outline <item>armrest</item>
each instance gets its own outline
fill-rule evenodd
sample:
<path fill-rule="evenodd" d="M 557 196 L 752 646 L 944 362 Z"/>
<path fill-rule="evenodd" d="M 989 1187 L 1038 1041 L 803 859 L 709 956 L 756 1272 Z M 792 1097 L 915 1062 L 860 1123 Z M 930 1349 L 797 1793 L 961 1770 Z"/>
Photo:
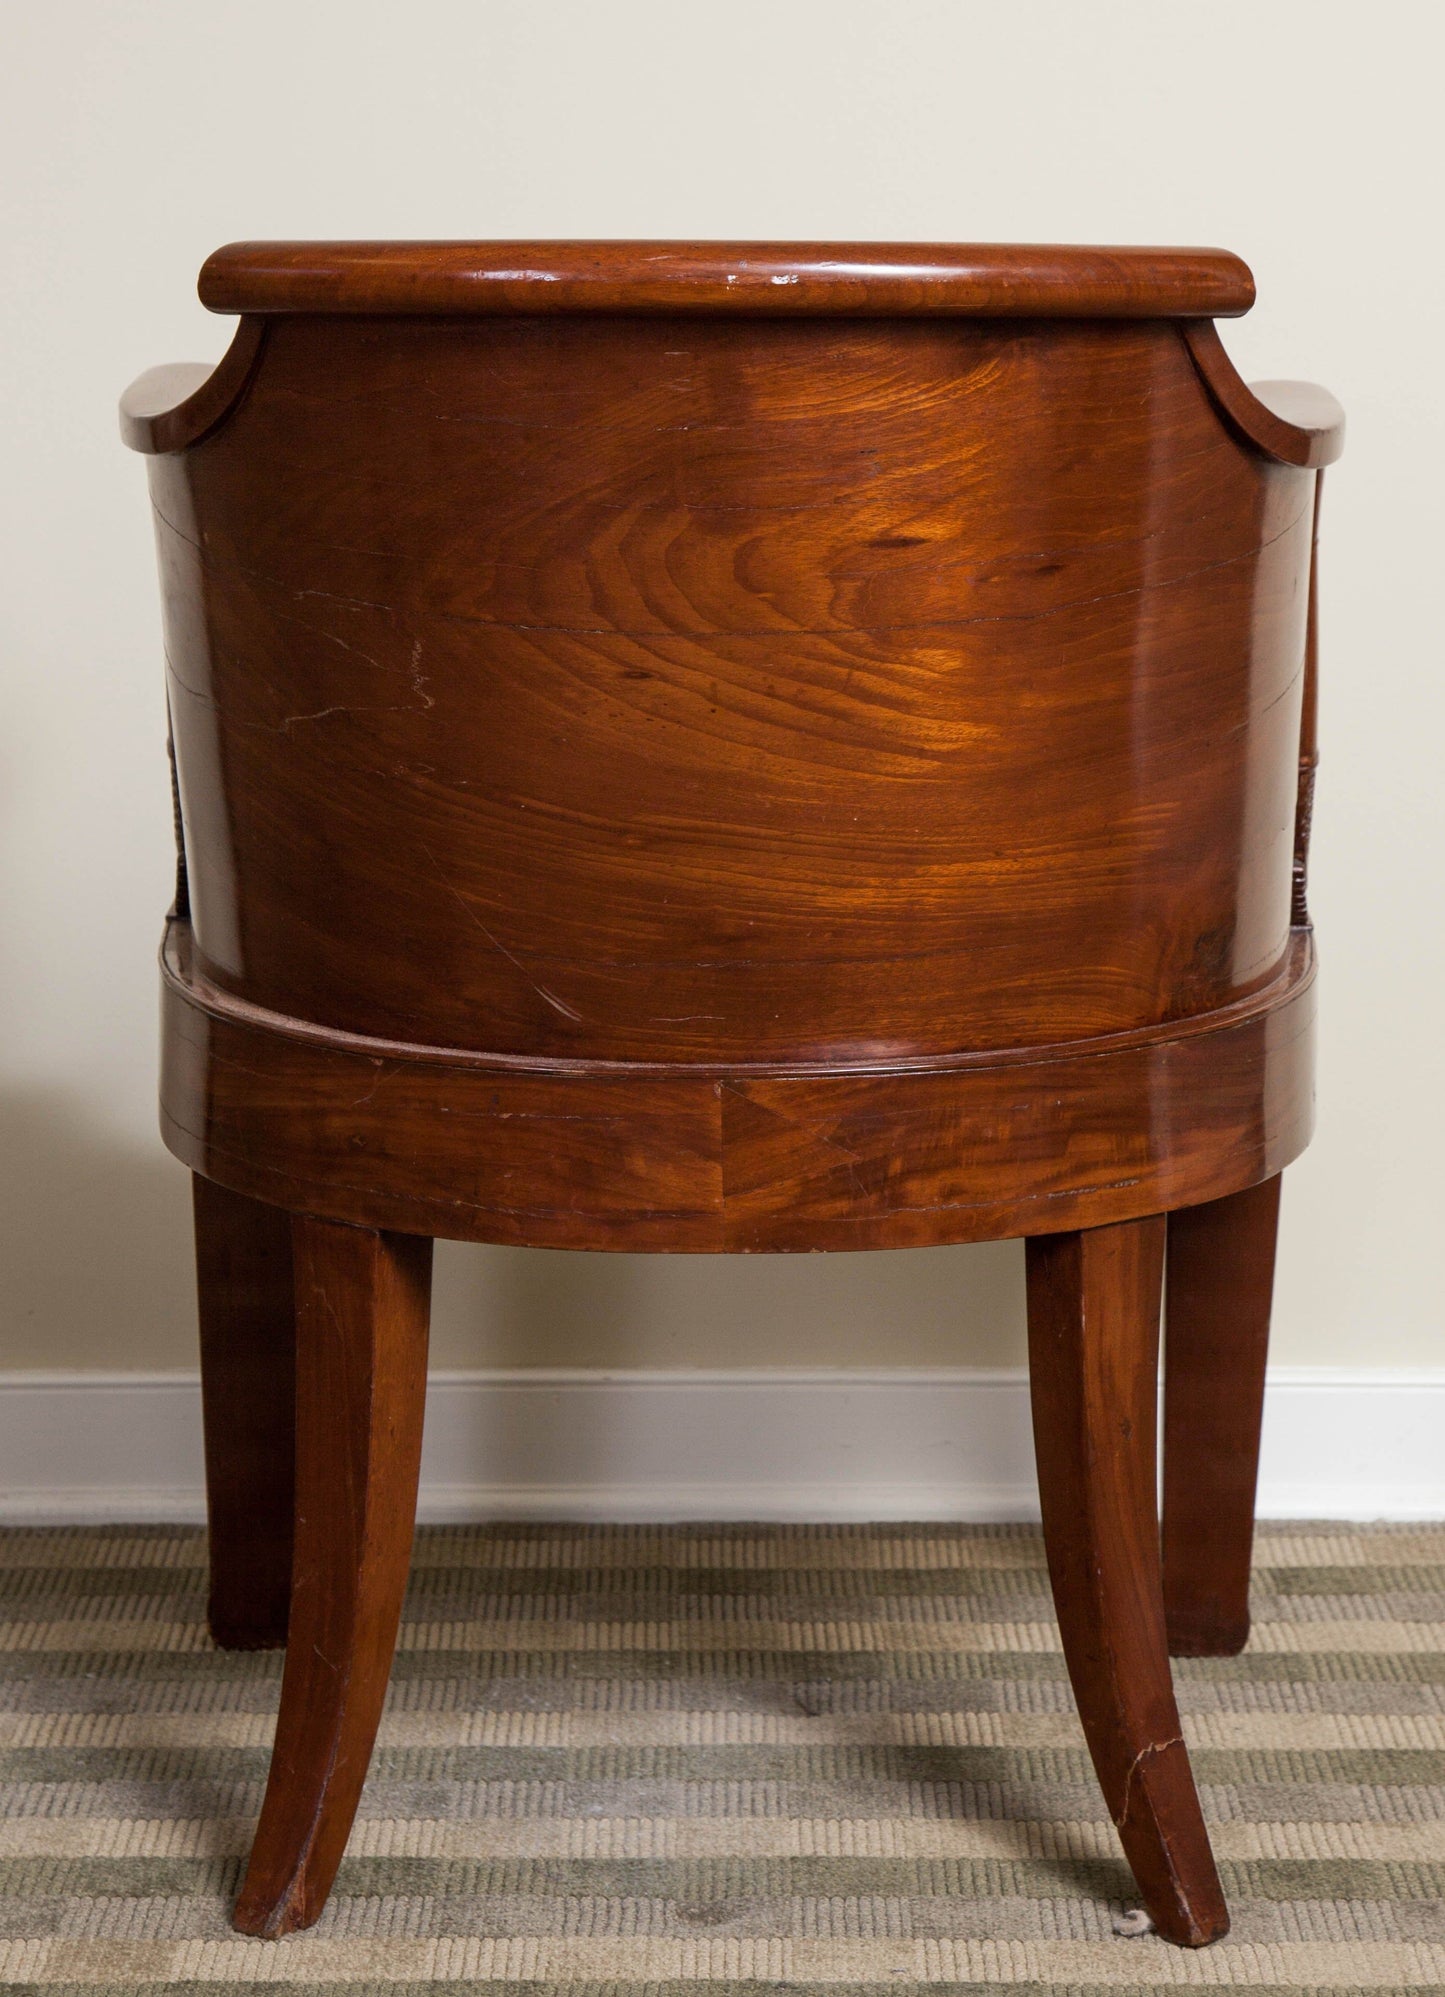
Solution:
<path fill-rule="evenodd" d="M 217 364 L 179 362 L 146 371 L 123 392 L 119 410 L 121 437 L 129 447 L 144 454 L 167 454 L 185 450 L 211 432 L 239 402 L 252 377 L 264 343 L 265 321 L 255 317 L 242 317 L 230 346 Z"/>
<path fill-rule="evenodd" d="M 1205 387 L 1226 419 L 1250 444 L 1278 462 L 1311 469 L 1321 468 L 1339 457 L 1343 448 L 1344 412 L 1327 390 L 1306 382 L 1270 381 L 1246 384 L 1235 369 L 1211 320 L 1181 323 L 1181 332 Z"/>

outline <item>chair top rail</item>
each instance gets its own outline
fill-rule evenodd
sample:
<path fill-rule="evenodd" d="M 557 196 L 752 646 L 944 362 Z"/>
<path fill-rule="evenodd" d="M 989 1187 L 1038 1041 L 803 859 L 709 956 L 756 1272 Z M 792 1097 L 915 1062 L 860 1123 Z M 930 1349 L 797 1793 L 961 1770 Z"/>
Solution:
<path fill-rule="evenodd" d="M 1073 320 L 1177 319 L 1199 374 L 1225 419 L 1250 445 L 1279 462 L 1313 469 L 1340 455 L 1344 419 L 1333 397 L 1304 383 L 1243 383 L 1223 347 L 1212 319 L 1241 315 L 1254 300 L 1253 278 L 1243 261 L 1223 250 L 1071 246 L 594 242 L 398 242 L 236 243 L 216 251 L 203 266 L 198 291 L 208 309 L 243 315 L 230 350 L 213 370 L 197 364 L 151 370 L 127 391 L 121 406 L 121 432 L 130 447 L 151 455 L 184 450 L 207 435 L 236 407 L 259 365 L 267 325 L 278 315 L 455 317 L 579 313 L 777 317 L 1019 318 Z"/>
<path fill-rule="evenodd" d="M 1254 303 L 1254 280 L 1242 259 L 1219 249 L 1026 245 L 614 241 L 372 242 L 238 242 L 215 251 L 202 270 L 198 291 L 207 308 L 221 313 L 480 314 L 575 312 L 1109 318 L 1238 316 Z"/>

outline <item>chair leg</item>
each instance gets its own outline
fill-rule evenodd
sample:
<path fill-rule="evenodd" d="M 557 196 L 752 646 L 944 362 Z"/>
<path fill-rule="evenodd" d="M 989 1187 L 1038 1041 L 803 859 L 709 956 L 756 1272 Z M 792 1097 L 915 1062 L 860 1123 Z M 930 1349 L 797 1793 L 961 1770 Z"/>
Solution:
<path fill-rule="evenodd" d="M 1279 1175 L 1243 1192 L 1169 1215 L 1166 1288 L 1163 1544 L 1164 1597 L 1170 1651 L 1177 1656 L 1233 1655 L 1243 1648 L 1250 1630 L 1248 1590 L 1280 1190 Z"/>
<path fill-rule="evenodd" d="M 241 1649 L 275 1648 L 285 1644 L 291 1580 L 294 1455 L 294 1309 L 290 1215 L 193 1174 L 193 1202 L 210 1555 L 209 1627 L 219 1646 Z"/>
<path fill-rule="evenodd" d="M 378 1232 L 297 1216 L 293 1229 L 297 1300 L 297 1457 L 296 1536 L 287 1656 L 268 1788 L 233 1924 L 240 1932 L 274 1937 L 315 1922 L 325 1903 L 352 1826 L 384 1701 L 410 1559 L 422 1435 L 432 1243 L 427 1239 Z"/>
<path fill-rule="evenodd" d="M 1165 1222 L 1159 1217 L 1027 1241 L 1031 1397 L 1045 1541 L 1064 1651 L 1084 1730 L 1106 1802 L 1154 1926 L 1169 1940 L 1189 1947 L 1208 1944 L 1227 1932 L 1228 1919 L 1181 1731 L 1166 1648 L 1155 1483 L 1158 1337 Z"/>

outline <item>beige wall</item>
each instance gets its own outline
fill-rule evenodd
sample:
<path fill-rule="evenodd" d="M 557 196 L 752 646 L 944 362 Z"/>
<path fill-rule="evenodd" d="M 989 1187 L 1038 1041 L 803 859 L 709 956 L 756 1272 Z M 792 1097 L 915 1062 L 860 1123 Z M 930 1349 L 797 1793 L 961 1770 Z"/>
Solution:
<path fill-rule="evenodd" d="M 1222 243 L 1251 260 L 1262 302 L 1226 339 L 1247 373 L 1313 375 L 1341 394 L 1352 428 L 1325 513 L 1323 739 L 1313 898 L 1324 941 L 1321 1137 L 1288 1182 L 1276 1354 L 1289 1363 L 1440 1364 L 1442 861 L 1441 461 L 1445 454 L 1439 123 L 1440 17 L 1419 5 L 1149 0 L 928 4 L 926 0 L 520 0 L 248 0 L 52 0 L 4 9 L 3 191 L 5 584 L 0 603 L 6 698 L 0 730 L 0 1366 L 39 1368 L 187 1366 L 192 1358 L 185 1177 L 154 1136 L 155 942 L 172 872 L 157 608 L 142 467 L 116 442 L 113 401 L 125 381 L 153 362 L 218 355 L 228 332 L 194 303 L 194 275 L 208 249 L 236 236 L 706 235 Z M 1006 1246 L 885 1255 L 722 1262 L 445 1249 L 439 1270 L 436 1357 L 442 1365 L 1001 1364 L 1021 1356 L 1021 1250 Z"/>

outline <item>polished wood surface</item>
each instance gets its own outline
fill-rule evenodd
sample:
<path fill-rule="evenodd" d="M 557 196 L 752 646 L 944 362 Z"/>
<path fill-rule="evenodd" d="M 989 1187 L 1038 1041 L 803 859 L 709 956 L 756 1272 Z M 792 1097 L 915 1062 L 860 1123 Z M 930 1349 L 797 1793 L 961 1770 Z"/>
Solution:
<path fill-rule="evenodd" d="M 714 1063 L 906 1061 L 1145 1029 L 1230 1005 L 1276 978 L 1288 951 L 1291 854 L 1313 478 L 1234 445 L 1168 325 L 1017 327 L 698 321 L 681 353 L 666 323 L 601 319 L 364 322 L 278 320 L 240 410 L 192 450 L 152 459 L 197 970 L 214 985 L 269 1010 L 354 1034 L 556 1059 Z M 1059 408 L 1037 423 L 1041 369 Z"/>
<path fill-rule="evenodd" d="M 1249 1577 L 1281 1180 L 1276 1176 L 1228 1197 L 1169 1215 L 1165 1358 L 1163 1537 L 1164 1598 L 1170 1651 L 1179 1656 L 1232 1655 L 1243 1649 L 1249 1634 Z"/>
<path fill-rule="evenodd" d="M 197 443 L 228 414 L 242 394 L 259 360 L 265 338 L 265 320 L 251 317 L 241 319 L 229 349 L 218 364 L 178 363 L 156 367 L 135 380 L 122 396 L 119 413 L 122 439 L 131 449 L 151 455 L 179 452 Z"/>
<path fill-rule="evenodd" d="M 1029 1240 L 1027 1250 L 1030 1386 L 1044 1534 L 1066 1661 L 1099 1783 L 1150 1916 L 1166 1939 L 1194 1948 L 1220 1938 L 1230 1925 L 1193 1781 L 1170 1675 L 1160 1574 L 1155 1442 L 1160 1297 L 1166 1222 L 1160 1216 L 1128 1224 Z"/>
<path fill-rule="evenodd" d="M 1229 1501 L 1228 1545 L 1198 1557 L 1177 1503 L 1170 1601 L 1214 1642 L 1239 1601 L 1247 1395 L 1222 1412 L 1227 1285 L 1189 1260 L 1210 1223 L 1299 1155 L 1313 1117 L 1314 951 L 1302 895 L 1315 750 L 1314 558 L 1320 470 L 1340 449 L 1340 414 L 1319 390 L 1240 381 L 1211 323 L 1253 298 L 1249 272 L 1222 252 L 966 246 L 579 244 L 240 244 L 217 253 L 202 276 L 204 302 L 243 317 L 221 364 L 148 376 L 126 399 L 126 438 L 148 455 L 163 586 L 184 883 L 164 946 L 163 1133 L 206 1181 L 296 1215 L 311 1266 L 333 1268 L 357 1381 L 412 1355 L 393 1392 L 405 1441 L 326 1439 L 303 1381 L 318 1305 L 303 1301 L 297 1584 L 274 1775 L 240 1919 L 264 1932 L 315 1918 L 353 1811 L 386 1666 L 378 1631 L 399 1591 L 420 1306 L 383 1310 L 381 1264 L 402 1237 L 672 1251 L 864 1249 L 1028 1235 L 1041 1467 L 1060 1615 L 1096 1764 L 1155 1919 L 1177 1941 L 1206 1941 L 1224 1920 L 1171 1697 L 1148 1440 L 1162 1215 L 1195 1210 L 1177 1223 L 1175 1430 L 1204 1397 L 1195 1456 Z M 361 1555 L 377 1505 L 396 1527 L 385 1553 Z M 346 1501 L 306 1512 L 321 1464 Z M 325 1660 L 297 1658 L 302 1608 Z"/>
<path fill-rule="evenodd" d="M 355 1815 L 385 1697 L 411 1552 L 422 1434 L 432 1247 L 430 1240 L 377 1233 L 298 1216 L 294 1223 L 296 1294 L 296 1537 L 286 1664 L 274 1752 L 261 1817 L 234 1919 L 241 1932 L 274 1937 L 315 1922 L 329 1892 Z"/>
<path fill-rule="evenodd" d="M 220 995 L 188 967 L 189 929 L 175 923 L 166 949 L 161 1117 L 167 1144 L 186 1163 L 260 1198 L 363 1224 L 479 1241 L 557 1247 L 699 1252 L 882 1248 L 994 1239 L 1111 1221 L 1207 1200 L 1278 1171 L 1304 1148 L 1312 1126 L 1315 1025 L 1314 950 L 1307 932 L 1293 936 L 1279 980 L 1230 1009 L 1152 1031 L 1038 1049 L 1002 1049 L 919 1066 L 765 1068 L 528 1062 L 313 1032 Z"/>
<path fill-rule="evenodd" d="M 1324 389 L 1311 383 L 1282 380 L 1245 384 L 1234 367 L 1213 324 L 1206 320 L 1185 324 L 1180 330 L 1203 380 L 1220 409 L 1244 440 L 1282 463 L 1318 469 L 1336 460 L 1343 449 L 1344 413 L 1335 398 Z"/>
<path fill-rule="evenodd" d="M 1221 250 L 1056 245 L 701 242 L 382 242 L 250 242 L 227 245 L 209 258 L 200 275 L 199 296 L 209 309 L 225 313 L 421 314 L 688 313 L 743 315 L 1068 317 L 1233 316 L 1247 311 L 1255 298 L 1252 276 L 1240 258 Z"/>
<path fill-rule="evenodd" d="M 192 1180 L 210 1555 L 209 1628 L 216 1643 L 231 1649 L 275 1648 L 285 1644 L 291 1584 L 294 1494 L 295 1317 L 290 1215 L 278 1206 L 263 1204 L 196 1174 Z"/>

